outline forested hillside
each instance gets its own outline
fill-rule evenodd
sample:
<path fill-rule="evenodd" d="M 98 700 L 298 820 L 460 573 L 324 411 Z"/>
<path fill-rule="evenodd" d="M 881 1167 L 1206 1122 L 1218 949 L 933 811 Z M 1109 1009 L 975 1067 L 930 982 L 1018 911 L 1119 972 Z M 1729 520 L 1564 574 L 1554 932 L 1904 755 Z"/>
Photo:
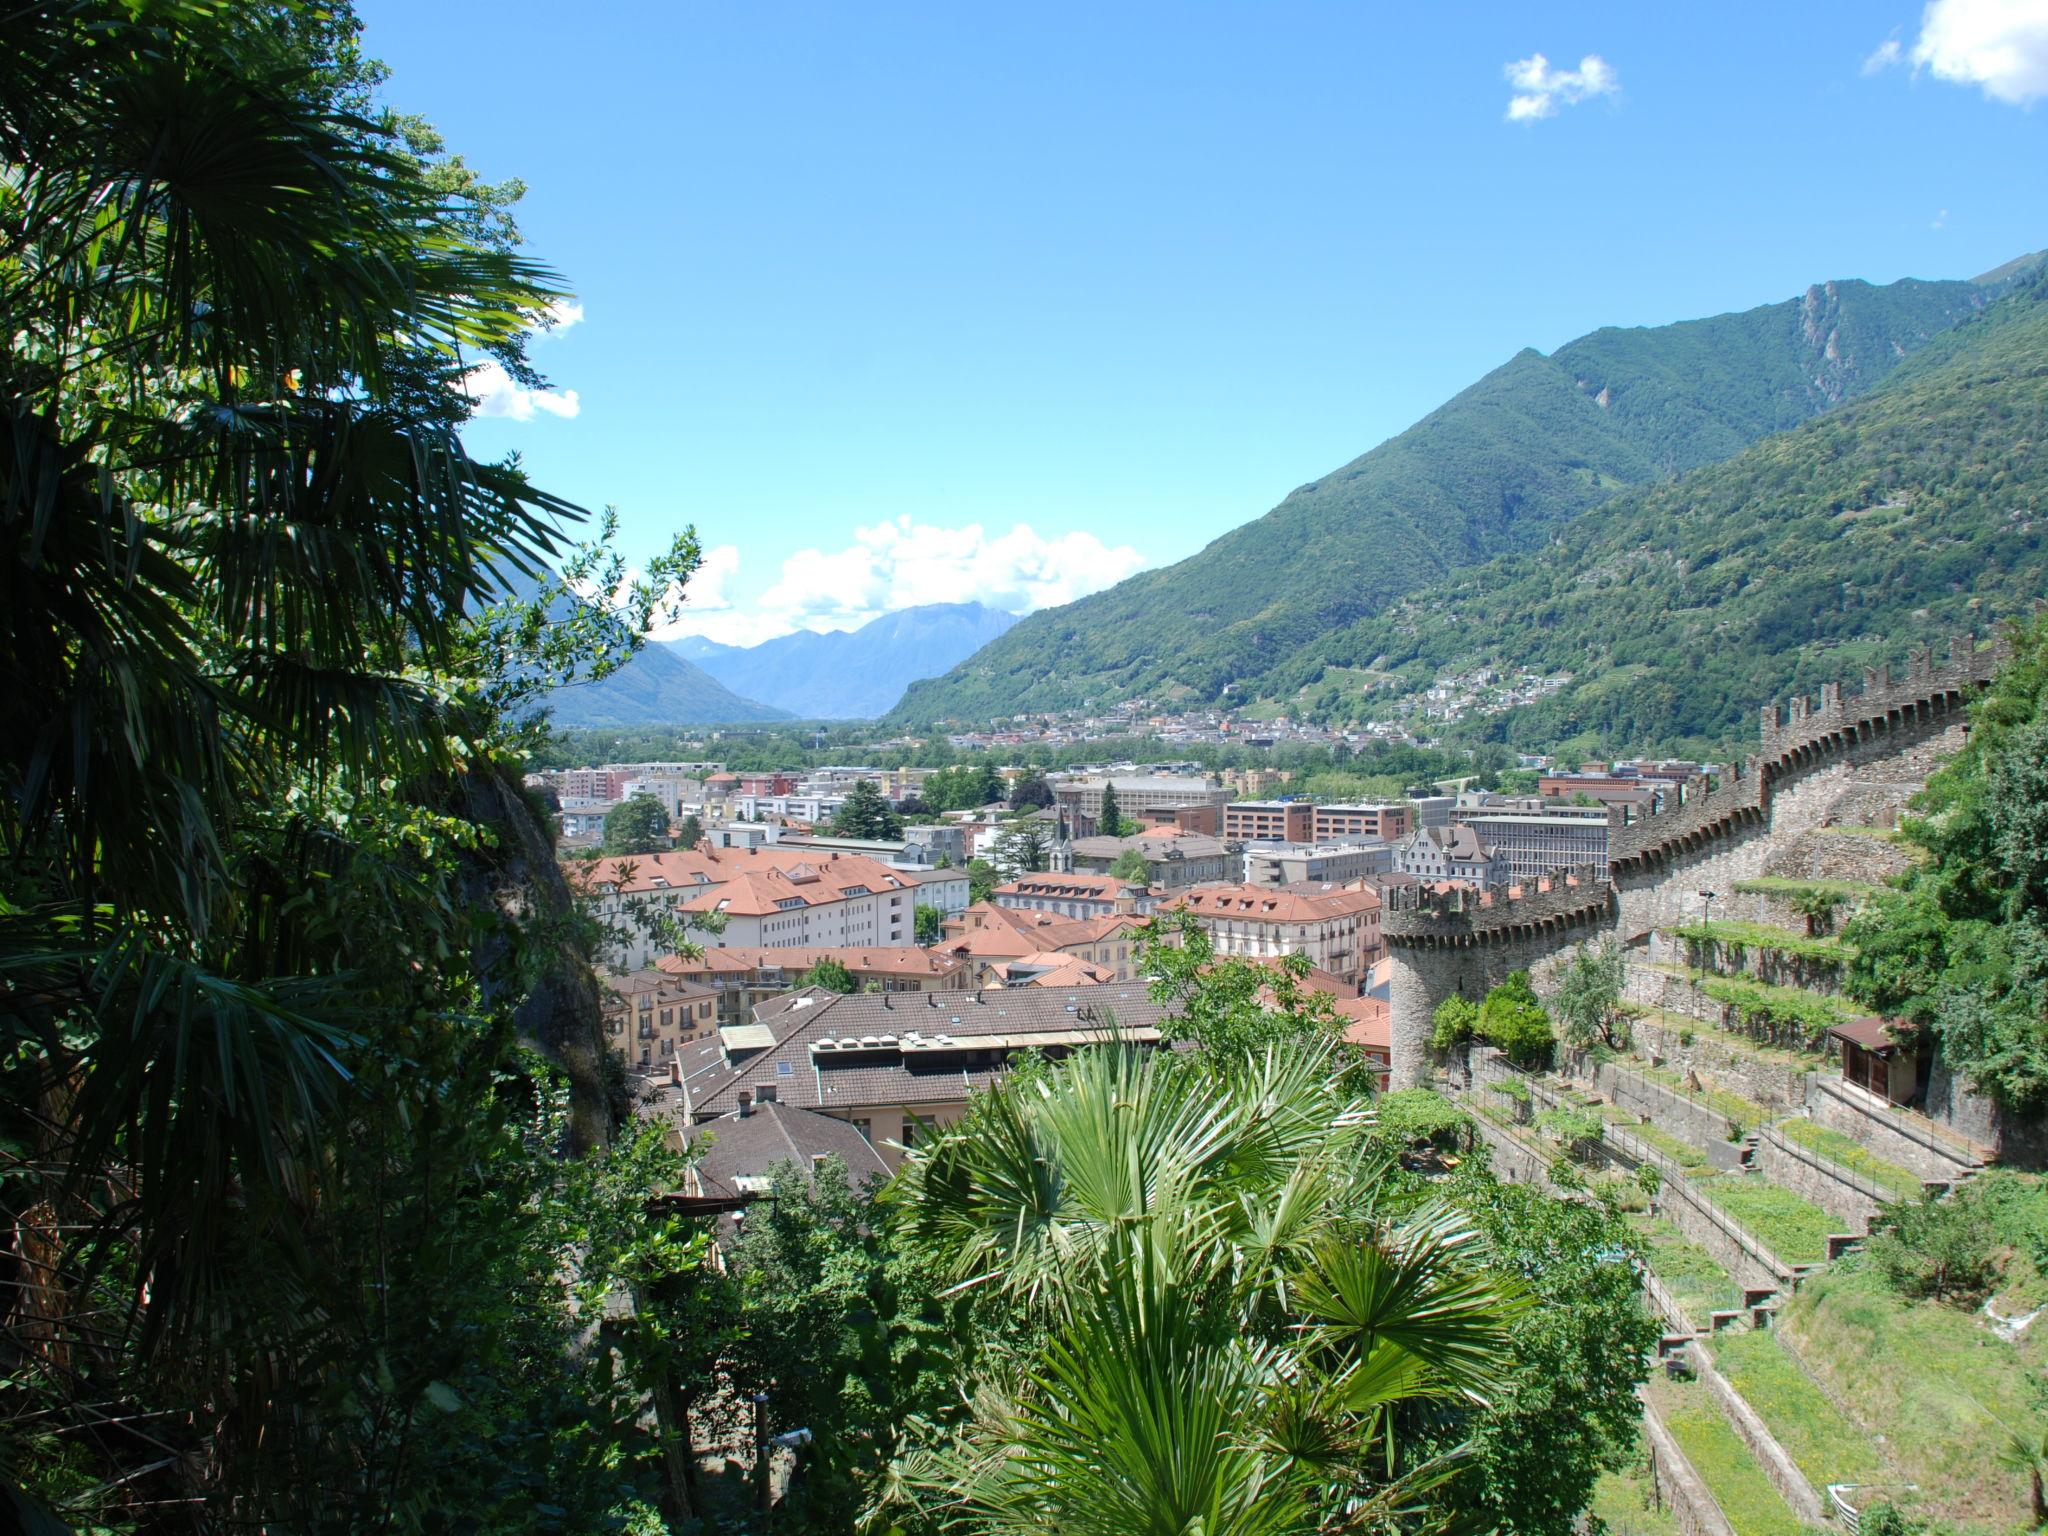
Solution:
<path fill-rule="evenodd" d="M 1036 614 L 941 678 L 914 686 L 894 714 L 903 720 L 965 719 L 1146 697 L 1158 702 L 1255 697 L 1306 648 L 1445 574 L 1503 555 L 1538 548 L 1580 514 L 1623 491 L 1709 465 L 1874 387 L 1905 357 L 1988 302 L 1999 283 L 1906 281 L 1880 287 L 1853 281 L 1819 285 L 1798 298 L 1749 311 L 1650 329 L 1599 330 L 1546 356 L 1526 350 L 1388 443 L 1291 494 L 1277 508 L 1174 566 L 1147 572 L 1074 604 Z"/>
<path fill-rule="evenodd" d="M 2048 275 L 2036 274 L 1980 316 L 1939 339 L 1866 399 L 1758 444 L 1730 462 L 1617 498 L 1565 527 L 1542 552 L 1497 559 L 1417 592 L 1380 615 L 1325 638 L 1270 681 L 1292 708 L 1332 717 L 1379 711 L 1440 675 L 1482 665 L 1572 673 L 1571 686 L 1519 709 L 1468 724 L 1466 731 L 1512 742 L 1554 744 L 1580 736 L 1615 749 L 1708 748 L 1746 740 L 1757 704 L 1901 656 L 1911 644 L 2020 612 L 2048 591 L 2048 476 Z"/>

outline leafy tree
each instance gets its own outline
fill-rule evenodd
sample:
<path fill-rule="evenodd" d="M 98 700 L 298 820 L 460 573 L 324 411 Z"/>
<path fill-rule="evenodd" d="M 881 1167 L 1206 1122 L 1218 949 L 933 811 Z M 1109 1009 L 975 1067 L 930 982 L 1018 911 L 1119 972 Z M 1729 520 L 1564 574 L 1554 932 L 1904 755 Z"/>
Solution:
<path fill-rule="evenodd" d="M 1401 1152 L 1431 1150 L 1443 1154 L 1469 1149 L 1474 1135 L 1471 1116 L 1435 1090 L 1422 1087 L 1392 1091 L 1380 1096 L 1375 1105 L 1376 1121 L 1371 1138 L 1377 1143 Z"/>
<path fill-rule="evenodd" d="M 1123 819 L 1113 780 L 1108 780 L 1104 783 L 1100 808 L 1097 819 L 1097 831 L 1099 835 L 1114 836 L 1123 836 Z"/>
<path fill-rule="evenodd" d="M 657 798 L 643 793 L 634 795 L 612 807 L 605 815 L 601 852 L 607 856 L 624 856 L 648 854 L 664 850 L 670 846 L 668 834 L 669 816 Z"/>
<path fill-rule="evenodd" d="M 939 942 L 943 935 L 942 926 L 945 915 L 944 910 L 938 907 L 920 903 L 914 907 L 914 935 L 917 943 L 922 946 L 928 946 Z"/>
<path fill-rule="evenodd" d="M 700 819 L 695 813 L 685 814 L 679 824 L 675 839 L 675 846 L 681 849 L 690 850 L 697 848 L 704 838 L 704 830 Z"/>
<path fill-rule="evenodd" d="M 1611 942 L 1599 946 L 1579 945 L 1564 966 L 1551 1001 L 1552 1012 L 1561 1025 L 1566 1043 L 1581 1048 L 1597 1044 L 1612 1049 L 1625 1049 L 1629 1039 L 1626 1016 L 1621 1008 L 1626 965 L 1620 947 Z"/>
<path fill-rule="evenodd" d="M 832 831 L 837 836 L 884 840 L 899 837 L 902 831 L 902 820 L 872 780 L 863 779 L 855 782 L 833 819 Z"/>
<path fill-rule="evenodd" d="M 1549 1017 L 1530 985 L 1526 972 L 1511 972 L 1506 981 L 1489 991 L 1472 1028 L 1476 1037 L 1499 1048 L 1512 1062 L 1526 1067 L 1545 1063 L 1556 1041 Z"/>
<path fill-rule="evenodd" d="M 1012 810 L 1027 810 L 1047 808 L 1055 805 L 1055 795 L 1043 772 L 1032 771 L 1021 776 L 1012 785 L 1008 803 Z"/>
<path fill-rule="evenodd" d="M 970 901 L 976 903 L 987 901 L 1002 878 L 995 866 L 988 861 L 977 857 L 969 860 L 967 867 Z"/>
<path fill-rule="evenodd" d="M 1479 1018 L 1479 1005 L 1457 993 L 1445 998 L 1432 1013 L 1431 1049 L 1440 1052 L 1448 1051 L 1473 1038 Z"/>
<path fill-rule="evenodd" d="M 1050 835 L 1044 822 L 1028 816 L 1018 818 L 1008 823 L 998 835 L 993 852 L 993 863 L 1011 879 L 1025 873 L 1042 872 L 1049 867 L 1051 843 Z"/>
<path fill-rule="evenodd" d="M 813 986 L 844 994 L 855 994 L 859 989 L 857 981 L 845 964 L 836 958 L 828 955 L 820 959 L 797 979 L 796 985 L 800 987 Z"/>
<path fill-rule="evenodd" d="M 1134 883 L 1144 883 L 1149 879 L 1150 867 L 1143 853 L 1134 847 L 1125 849 L 1110 866 L 1109 874 L 1119 880 Z"/>
<path fill-rule="evenodd" d="M 1177 911 L 1163 914 L 1141 931 L 1137 955 L 1140 970 L 1149 978 L 1148 994 L 1170 1010 L 1166 1027 L 1173 1038 L 1201 1045 L 1200 1062 L 1217 1063 L 1279 1046 L 1329 1048 L 1342 1072 L 1346 1091 L 1369 1095 L 1376 1077 L 1360 1050 L 1342 1040 L 1343 1023 L 1329 994 L 1303 985 L 1312 967 L 1305 956 L 1295 955 L 1268 966 L 1236 958 L 1217 959 L 1208 931 L 1189 912 Z"/>

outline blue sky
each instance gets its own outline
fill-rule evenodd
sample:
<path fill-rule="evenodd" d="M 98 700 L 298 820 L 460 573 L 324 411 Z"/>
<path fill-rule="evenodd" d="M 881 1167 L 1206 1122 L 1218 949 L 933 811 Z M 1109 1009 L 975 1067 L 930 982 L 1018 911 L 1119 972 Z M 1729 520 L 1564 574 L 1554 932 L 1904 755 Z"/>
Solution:
<path fill-rule="evenodd" d="M 2048 0 L 1683 6 L 1259 4 L 953 5 L 360 0 L 369 51 L 393 66 L 389 100 L 432 119 L 483 174 L 528 182 L 520 216 L 532 253 L 564 273 L 583 316 L 534 348 L 560 395 L 538 402 L 501 395 L 469 432 L 476 452 L 519 451 L 542 484 L 591 506 L 617 505 L 626 554 L 639 559 L 687 522 L 715 552 L 682 627 L 743 643 L 794 627 L 843 627 L 908 603 L 977 597 L 1014 608 L 1070 599 L 1141 566 L 1176 560 L 1404 426 L 1526 345 L 1547 350 L 1601 324 L 1651 324 L 1775 301 L 1827 277 L 1969 276 L 2048 240 Z"/>

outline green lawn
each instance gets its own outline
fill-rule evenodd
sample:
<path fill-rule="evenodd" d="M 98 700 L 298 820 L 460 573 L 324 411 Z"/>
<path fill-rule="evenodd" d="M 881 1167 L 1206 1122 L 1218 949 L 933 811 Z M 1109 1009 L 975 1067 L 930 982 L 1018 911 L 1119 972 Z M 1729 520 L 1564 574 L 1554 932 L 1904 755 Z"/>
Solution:
<path fill-rule="evenodd" d="M 1713 1339 L 1711 1350 L 1715 1365 L 1756 1412 L 1819 1493 L 1830 1483 L 1890 1483 L 1898 1480 L 1867 1433 L 1841 1411 L 1813 1381 L 1773 1331 L 1728 1332 Z"/>
<path fill-rule="evenodd" d="M 1710 1036 L 1716 1045 L 1733 1053 L 1764 1062 L 1807 1069 L 1832 1061 L 1835 1057 L 1829 1052 L 1809 1051 L 1762 1041 L 1747 1035 L 1663 1009 L 1639 1008 L 1632 1010 L 1633 1016 L 1655 1024 L 1673 1033 Z"/>
<path fill-rule="evenodd" d="M 1698 1383 L 1674 1383 L 1653 1378 L 1647 1390 L 1671 1434 L 1720 1507 L 1737 1536 L 1805 1536 L 1805 1527 L 1799 1522 L 1710 1397 L 1707 1387 Z"/>
<path fill-rule="evenodd" d="M 1854 952 L 1838 938 L 1809 936 L 1799 930 L 1730 919 L 1685 924 L 1669 930 L 1675 937 L 1694 943 L 1714 943 L 1730 949 L 1765 951 L 1839 963 L 1847 961 Z"/>
<path fill-rule="evenodd" d="M 1739 1307 L 1742 1293 L 1729 1274 L 1706 1250 L 1687 1240 L 1669 1220 L 1639 1214 L 1628 1219 L 1641 1245 L 1646 1262 L 1697 1329 L 1710 1327 L 1712 1311 Z"/>
<path fill-rule="evenodd" d="M 1678 1525 L 1672 1513 L 1659 1499 L 1644 1457 L 1623 1471 L 1604 1474 L 1596 1485 L 1589 1512 L 1600 1521 L 1608 1536 L 1678 1536 Z"/>
<path fill-rule="evenodd" d="M 2031 1381 L 2048 1365 L 2048 1336 L 2039 1322 L 2015 1343 L 2000 1338 L 1974 1313 L 1931 1302 L 1908 1303 L 1888 1289 L 1875 1271 L 1854 1259 L 1809 1280 L 1779 1315 L 1783 1340 L 1836 1400 L 1873 1434 L 1882 1435 L 1887 1453 L 1902 1475 L 1923 1489 L 1920 1511 L 1971 1532 L 2028 1531 L 2026 1479 L 1996 1462 L 2008 1436 L 2004 1424 L 2041 1426 Z"/>
<path fill-rule="evenodd" d="M 1788 1139 L 1826 1159 L 1889 1189 L 1895 1198 L 1916 1197 L 1922 1189 L 1919 1177 L 1903 1167 L 1870 1152 L 1844 1133 L 1802 1116 L 1797 1116 L 1779 1123 L 1775 1128 Z"/>
<path fill-rule="evenodd" d="M 1691 1178 L 1692 1187 L 1785 1263 L 1815 1263 L 1825 1258 L 1825 1237 L 1840 1230 L 1842 1224 L 1822 1209 L 1791 1192 L 1753 1175 L 1731 1173 Z"/>
<path fill-rule="evenodd" d="M 1652 1123 L 1622 1123 L 1621 1128 L 1627 1133 L 1638 1137 L 1686 1169 L 1705 1167 L 1707 1159 L 1703 1152 Z"/>

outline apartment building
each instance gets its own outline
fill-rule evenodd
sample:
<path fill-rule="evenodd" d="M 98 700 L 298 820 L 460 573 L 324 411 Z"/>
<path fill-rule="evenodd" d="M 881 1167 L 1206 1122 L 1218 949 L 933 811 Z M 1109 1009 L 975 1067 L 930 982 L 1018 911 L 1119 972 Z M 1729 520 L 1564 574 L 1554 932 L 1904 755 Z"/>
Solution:
<path fill-rule="evenodd" d="M 1602 805 L 1579 806 L 1563 805 L 1537 797 L 1507 797 L 1490 794 L 1460 795 L 1453 812 L 1453 822 L 1467 826 L 1506 863 L 1508 882 L 1520 884 L 1556 870 L 1590 868 L 1597 879 L 1606 879 L 1610 812 Z"/>
<path fill-rule="evenodd" d="M 1140 833 L 1126 838 L 1101 836 L 1079 839 L 1071 844 L 1072 865 L 1077 872 L 1107 875 L 1112 866 L 1127 853 L 1135 852 L 1146 861 L 1147 885 L 1170 891 L 1231 878 L 1238 862 L 1220 838 L 1189 834 Z"/>
<path fill-rule="evenodd" d="M 1258 800 L 1228 802 L 1223 809 L 1223 839 L 1227 842 L 1307 842 L 1312 840 L 1312 828 L 1317 808 L 1306 801 L 1280 800 Z"/>
<path fill-rule="evenodd" d="M 1113 782 L 1121 815 L 1139 820 L 1150 810 L 1172 810 L 1187 806 L 1225 806 L 1234 798 L 1232 792 L 1198 777 L 1170 775 L 1105 775 L 1059 782 L 1053 786 L 1057 805 L 1068 814 L 1070 825 L 1084 835 L 1098 832 L 1104 789 Z"/>
<path fill-rule="evenodd" d="M 860 990 L 896 993 L 963 991 L 969 988 L 971 969 L 966 957 L 907 946 L 871 948 L 767 948 L 707 947 L 700 959 L 670 954 L 656 962 L 657 971 L 706 989 L 714 997 L 720 1026 L 750 1022 L 756 1006 L 798 986 L 802 977 L 822 961 L 831 960 L 845 967 Z"/>
<path fill-rule="evenodd" d="M 1427 795 L 1410 794 L 1406 799 L 1414 819 L 1411 828 L 1449 826 L 1458 800 L 1455 796 L 1435 794 Z"/>
<path fill-rule="evenodd" d="M 1417 823 L 1414 807 L 1405 803 L 1317 805 L 1314 809 L 1311 836 L 1305 840 L 1320 843 L 1347 842 L 1375 842 L 1391 844 L 1411 835 Z"/>
<path fill-rule="evenodd" d="M 622 976 L 605 976 L 601 1012 L 607 1048 L 632 1071 L 662 1071 L 683 1044 L 709 1036 L 717 1027 L 715 992 L 693 980 L 645 968 Z"/>
<path fill-rule="evenodd" d="M 1066 872 L 1024 874 L 995 887 L 990 898 L 999 907 L 1037 910 L 1073 918 L 1101 917 L 1119 913 L 1148 914 L 1157 906 L 1157 899 L 1147 887 L 1103 874 Z"/>
<path fill-rule="evenodd" d="M 970 967 L 969 985 L 978 987 L 1002 981 L 1002 966 L 1054 954 L 1106 971 L 1113 981 L 1135 980 L 1138 966 L 1138 942 L 1147 920 L 1129 913 L 1087 918 L 1065 918 L 1040 910 L 1003 908 L 988 902 L 970 907 L 960 919 L 947 923 L 945 938 L 929 947 L 932 953 L 958 959 Z"/>
<path fill-rule="evenodd" d="M 1380 897 L 1371 888 L 1300 891 L 1239 883 L 1199 888 L 1167 901 L 1164 911 L 1187 913 L 1205 929 L 1219 957 L 1258 959 L 1304 954 L 1313 966 L 1338 978 L 1355 995 L 1368 971 L 1383 955 Z"/>
<path fill-rule="evenodd" d="M 783 849 L 770 845 L 743 848 L 714 847 L 564 864 L 570 882 L 589 897 L 594 914 L 608 932 L 602 956 L 619 970 L 645 967 L 663 949 L 650 918 L 658 914 L 686 924 L 701 914 L 723 924 L 722 933 L 698 926 L 689 935 L 695 942 L 742 948 L 878 947 L 915 944 L 914 912 L 920 889 L 916 876 L 866 857 Z"/>
<path fill-rule="evenodd" d="M 1338 842 L 1330 843 L 1256 843 L 1247 845 L 1241 856 L 1243 883 L 1268 887 L 1310 883 L 1343 884 L 1387 873 L 1395 868 L 1393 847 L 1375 842 Z"/>

